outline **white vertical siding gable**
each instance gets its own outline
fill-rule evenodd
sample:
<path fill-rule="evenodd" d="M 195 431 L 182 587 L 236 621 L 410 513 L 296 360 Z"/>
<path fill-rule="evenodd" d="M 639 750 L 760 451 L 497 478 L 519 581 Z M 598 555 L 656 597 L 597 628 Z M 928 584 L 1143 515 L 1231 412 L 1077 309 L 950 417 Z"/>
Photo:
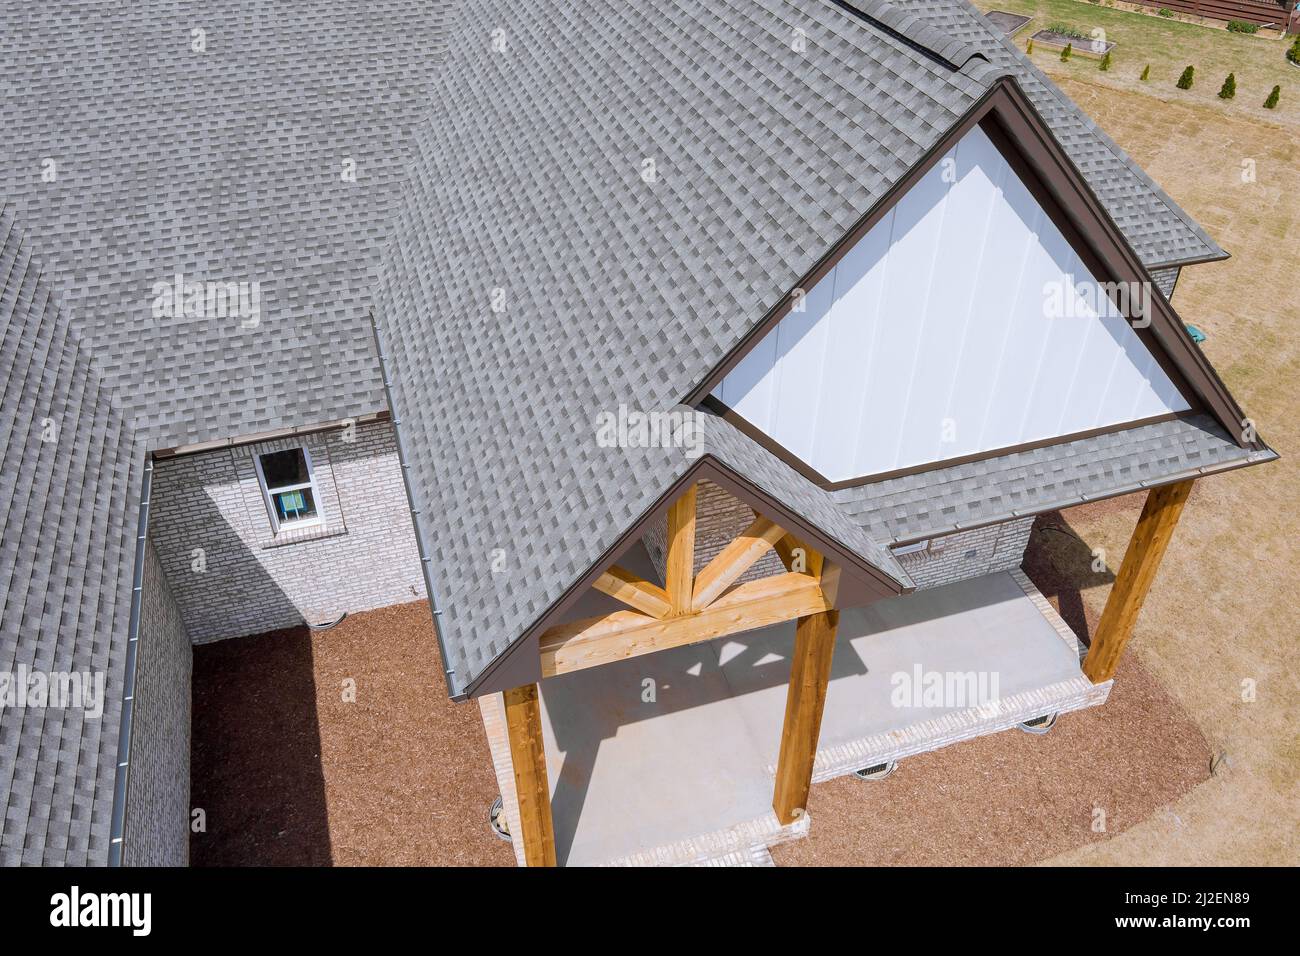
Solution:
<path fill-rule="evenodd" d="M 803 310 L 790 313 L 726 376 L 713 395 L 830 481 L 843 481 L 1183 411 L 1189 405 L 1111 301 L 1094 293 L 1097 280 L 985 133 L 977 127 L 965 135 L 804 297 Z M 1046 304 L 1053 288 L 1072 306 L 1064 316 L 1050 316 Z"/>

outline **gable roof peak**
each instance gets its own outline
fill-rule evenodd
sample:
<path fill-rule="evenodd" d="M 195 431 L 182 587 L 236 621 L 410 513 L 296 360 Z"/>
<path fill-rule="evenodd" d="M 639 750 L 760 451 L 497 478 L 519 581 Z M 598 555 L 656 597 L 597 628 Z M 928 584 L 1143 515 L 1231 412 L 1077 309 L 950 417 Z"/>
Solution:
<path fill-rule="evenodd" d="M 915 14 L 889 0 L 830 0 L 836 5 L 870 22 L 872 25 L 957 71 L 963 71 L 973 60 L 988 64 L 990 59 L 971 44 L 952 37 L 925 22 Z"/>

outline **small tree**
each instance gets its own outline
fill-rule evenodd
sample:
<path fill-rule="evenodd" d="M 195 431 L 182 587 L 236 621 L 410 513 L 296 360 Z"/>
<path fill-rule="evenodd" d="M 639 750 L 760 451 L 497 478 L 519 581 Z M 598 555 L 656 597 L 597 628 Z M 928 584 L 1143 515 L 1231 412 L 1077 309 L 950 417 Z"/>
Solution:
<path fill-rule="evenodd" d="M 1026 52 L 1027 54 L 1032 55 L 1033 51 L 1033 41 L 1032 37 L 1027 41 Z"/>
<path fill-rule="evenodd" d="M 1194 80 L 1194 66 L 1188 65 L 1180 76 L 1176 84 L 1177 88 L 1184 90 L 1188 90 L 1192 88 Z"/>
<path fill-rule="evenodd" d="M 1235 77 L 1235 73 L 1229 73 L 1225 79 L 1218 94 L 1219 98 L 1227 100 L 1235 97 L 1236 88 Z"/>
<path fill-rule="evenodd" d="M 1264 102 L 1263 106 L 1267 109 L 1274 109 L 1278 104 L 1280 97 L 1280 86 L 1275 85 L 1269 95 Z"/>
<path fill-rule="evenodd" d="M 1297 36 L 1295 41 L 1286 53 L 1287 59 L 1294 63 L 1300 64 L 1300 36 Z"/>
<path fill-rule="evenodd" d="M 1099 70 L 1104 71 L 1110 71 L 1112 59 L 1110 51 L 1107 51 L 1102 58 L 1099 65 Z"/>
<path fill-rule="evenodd" d="M 1144 68 L 1139 79 L 1144 82 L 1149 80 L 1150 69 L 1150 65 L 1148 63 Z"/>
<path fill-rule="evenodd" d="M 1066 47 L 1062 51 L 1060 55 L 1060 60 L 1063 62 L 1068 62 L 1072 55 L 1072 43 L 1067 43 Z"/>

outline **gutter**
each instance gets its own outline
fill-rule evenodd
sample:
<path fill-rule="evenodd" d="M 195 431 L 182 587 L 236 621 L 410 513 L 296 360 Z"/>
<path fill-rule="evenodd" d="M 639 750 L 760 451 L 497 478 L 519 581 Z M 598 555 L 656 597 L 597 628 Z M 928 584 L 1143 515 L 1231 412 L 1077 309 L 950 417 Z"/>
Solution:
<path fill-rule="evenodd" d="M 439 623 L 439 619 L 443 612 L 439 605 L 432 570 L 432 562 L 426 542 L 424 529 L 420 519 L 421 512 L 416 499 L 410 475 L 410 468 L 401 426 L 401 417 L 394 398 L 382 330 L 376 321 L 373 308 L 370 312 L 370 322 L 378 358 L 385 397 L 389 408 L 402 475 L 418 551 L 422 574 L 431 608 L 434 628 L 449 696 L 453 699 L 457 699 L 454 669 L 448 667 L 449 658 Z"/>
<path fill-rule="evenodd" d="M 153 468 L 152 457 L 146 452 L 144 456 L 144 468 L 138 517 L 134 567 L 121 717 L 119 730 L 117 763 L 111 815 L 109 851 L 107 865 L 111 867 L 122 867 L 125 853 L 124 835 L 130 760 L 131 756 L 135 691 L 138 666 L 138 647 L 143 583 Z"/>

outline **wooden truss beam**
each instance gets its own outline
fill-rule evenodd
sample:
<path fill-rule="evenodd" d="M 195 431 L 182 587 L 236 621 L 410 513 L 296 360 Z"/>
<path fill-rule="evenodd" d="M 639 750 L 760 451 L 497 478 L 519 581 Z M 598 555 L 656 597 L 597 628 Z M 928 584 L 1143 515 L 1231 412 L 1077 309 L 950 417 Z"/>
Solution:
<path fill-rule="evenodd" d="M 600 575 L 593 587 L 617 599 L 636 610 L 655 618 L 665 618 L 670 612 L 672 607 L 666 590 L 619 566 L 612 566 Z"/>
<path fill-rule="evenodd" d="M 530 684 L 504 692 L 507 730 L 520 815 L 521 833 L 526 865 L 556 867 L 556 852 L 543 740 L 541 716 L 537 684 Z"/>
<path fill-rule="evenodd" d="M 1150 490 L 1109 596 L 1083 666 L 1083 673 L 1094 683 L 1102 683 L 1113 677 L 1118 664 L 1190 492 L 1193 479 Z"/>
<path fill-rule="evenodd" d="M 788 571 L 810 574 L 815 577 L 820 576 L 823 562 L 823 555 L 809 547 L 791 534 L 787 534 L 773 545 L 783 563 Z"/>
<path fill-rule="evenodd" d="M 786 573 L 743 584 L 702 610 L 682 616 L 658 620 L 633 611 L 620 611 L 553 627 L 539 638 L 543 678 L 654 652 L 742 632 L 829 610 L 834 600 L 825 593 L 820 580 L 804 574 Z"/>
<path fill-rule="evenodd" d="M 766 518 L 759 516 L 747 528 L 704 567 L 695 580 L 692 607 L 697 612 L 710 605 L 780 540 L 786 535 L 785 531 Z"/>
<path fill-rule="evenodd" d="M 692 611 L 696 509 L 696 487 L 693 483 L 680 497 L 669 506 L 667 517 L 667 549 L 665 578 L 667 595 L 671 606 L 670 614 L 674 616 L 688 614 Z"/>

